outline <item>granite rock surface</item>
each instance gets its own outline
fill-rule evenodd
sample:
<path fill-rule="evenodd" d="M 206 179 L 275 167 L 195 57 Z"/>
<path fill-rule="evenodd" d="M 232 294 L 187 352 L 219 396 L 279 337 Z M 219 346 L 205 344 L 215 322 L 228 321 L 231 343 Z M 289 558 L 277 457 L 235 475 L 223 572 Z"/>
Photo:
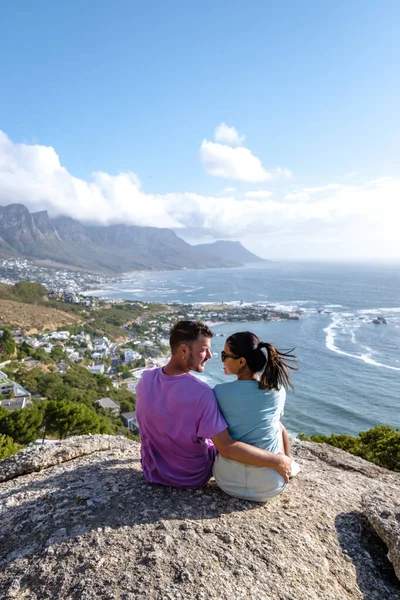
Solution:
<path fill-rule="evenodd" d="M 228 497 L 212 482 L 200 490 L 185 490 L 149 485 L 142 476 L 139 457 L 140 444 L 112 436 L 82 436 L 54 445 L 25 450 L 1 462 L 0 507 L 0 598 L 7 600 L 142 600 L 230 599 L 279 600 L 399 600 L 400 583 L 387 556 L 387 549 L 364 514 L 361 499 L 372 487 L 387 486 L 400 496 L 400 475 L 382 469 L 334 448 L 305 442 L 293 442 L 293 453 L 303 469 L 280 496 L 264 506 Z"/>
<path fill-rule="evenodd" d="M 400 580 L 400 494 L 398 488 L 387 485 L 380 485 L 369 490 L 362 495 L 362 503 L 363 509 L 369 521 L 388 548 L 388 557 L 391 562 L 398 577 Z"/>

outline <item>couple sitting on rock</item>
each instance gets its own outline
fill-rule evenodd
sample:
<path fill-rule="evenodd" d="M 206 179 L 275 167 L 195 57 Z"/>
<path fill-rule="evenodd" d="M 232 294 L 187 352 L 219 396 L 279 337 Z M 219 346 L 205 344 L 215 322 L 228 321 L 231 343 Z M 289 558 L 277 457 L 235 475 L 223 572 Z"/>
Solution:
<path fill-rule="evenodd" d="M 256 335 L 249 332 L 239 332 L 228 337 L 221 355 L 225 374 L 237 375 L 237 381 L 217 385 L 213 390 L 204 382 L 190 374 L 190 371 L 203 372 L 207 361 L 211 358 L 210 346 L 213 333 L 207 325 L 196 321 L 178 321 L 170 333 L 171 358 L 166 366 L 145 371 L 137 387 L 137 416 L 141 438 L 141 458 L 144 475 L 148 482 L 170 486 L 192 488 L 204 486 L 213 475 L 220 488 L 229 495 L 249 500 L 264 502 L 282 492 L 297 466 L 291 461 L 288 435 L 279 420 L 284 408 L 287 386 L 292 386 L 289 371 L 295 359 L 293 355 L 280 352 L 270 344 L 261 342 Z"/>

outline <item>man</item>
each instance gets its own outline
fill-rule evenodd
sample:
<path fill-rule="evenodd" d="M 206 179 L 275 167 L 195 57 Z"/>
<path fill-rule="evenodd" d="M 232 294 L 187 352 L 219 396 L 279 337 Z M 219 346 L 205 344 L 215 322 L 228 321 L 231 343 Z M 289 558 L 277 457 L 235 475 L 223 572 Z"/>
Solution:
<path fill-rule="evenodd" d="M 192 375 L 190 371 L 203 372 L 207 361 L 211 358 L 210 346 L 213 333 L 205 324 L 195 321 L 180 321 L 172 328 L 170 336 L 171 358 L 165 367 L 145 370 L 137 386 L 137 416 L 141 438 L 141 456 L 143 472 L 149 482 L 170 486 L 194 488 L 204 486 L 212 475 L 213 462 L 217 451 L 226 458 L 254 466 L 275 468 L 288 481 L 291 459 L 282 454 L 274 454 L 232 439 L 228 432 L 227 425 L 219 410 L 213 391 L 208 385 Z"/>

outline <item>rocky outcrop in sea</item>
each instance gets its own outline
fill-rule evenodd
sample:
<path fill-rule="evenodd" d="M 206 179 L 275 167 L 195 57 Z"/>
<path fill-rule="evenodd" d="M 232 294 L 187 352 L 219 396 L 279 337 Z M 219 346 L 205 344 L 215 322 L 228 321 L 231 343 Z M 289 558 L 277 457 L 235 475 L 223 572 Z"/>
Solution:
<path fill-rule="evenodd" d="M 200 490 L 185 490 L 148 485 L 141 474 L 138 444 L 120 437 L 102 436 L 82 436 L 54 445 L 26 449 L 0 463 L 0 597 L 5 600 L 95 600 L 253 599 L 258 600 L 399 600 L 400 584 L 393 568 L 399 569 L 396 545 L 400 476 L 326 445 L 294 441 L 293 452 L 302 469 L 280 497 L 263 506 L 225 496 L 213 482 Z"/>

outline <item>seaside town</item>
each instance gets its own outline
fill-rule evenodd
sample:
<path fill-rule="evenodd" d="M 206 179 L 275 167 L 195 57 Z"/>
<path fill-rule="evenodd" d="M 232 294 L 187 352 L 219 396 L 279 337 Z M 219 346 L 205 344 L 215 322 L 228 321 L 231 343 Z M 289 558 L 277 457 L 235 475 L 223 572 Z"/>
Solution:
<path fill-rule="evenodd" d="M 93 297 L 87 287 L 103 285 L 107 278 L 44 267 L 31 267 L 29 260 L 3 260 L 0 269 L 0 300 L 3 304 L 0 321 L 0 433 L 8 434 L 20 444 L 30 443 L 41 437 L 50 440 L 63 434 L 57 430 L 57 418 L 49 417 L 48 435 L 43 430 L 43 425 L 31 428 L 30 435 L 18 434 L 17 413 L 24 409 L 48 411 L 56 409 L 51 403 L 58 402 L 57 409 L 61 411 L 60 402 L 75 402 L 90 408 L 97 418 L 99 430 L 131 436 L 138 433 L 135 409 L 135 389 L 144 369 L 165 365 L 169 355 L 169 331 L 174 322 L 183 319 L 199 320 L 212 325 L 231 322 L 265 321 L 301 318 L 301 311 L 292 312 L 278 310 L 271 306 L 241 303 L 192 304 L 158 304 Z M 23 322 L 20 317 L 27 309 L 34 311 L 35 325 L 28 314 Z M 73 426 L 66 434 L 85 431 L 85 427 Z M 69 322 L 53 323 L 62 315 L 69 318 Z M 36 313 L 40 310 L 42 320 L 39 326 Z M 1 417 L 6 424 L 3 432 Z M 11 314 L 5 310 L 11 306 Z M 50 310 L 56 315 L 50 318 Z"/>
<path fill-rule="evenodd" d="M 50 268 L 43 260 L 41 264 L 24 258 L 8 258 L 0 260 L 0 282 L 5 283 L 14 283 L 20 281 L 30 281 L 40 283 L 51 289 L 61 291 L 67 290 L 71 292 L 75 293 L 83 289 L 87 290 L 97 288 L 114 282 L 116 278 L 96 273 L 89 273 L 76 269 L 74 270 L 65 268 L 60 265 L 56 268 Z"/>

